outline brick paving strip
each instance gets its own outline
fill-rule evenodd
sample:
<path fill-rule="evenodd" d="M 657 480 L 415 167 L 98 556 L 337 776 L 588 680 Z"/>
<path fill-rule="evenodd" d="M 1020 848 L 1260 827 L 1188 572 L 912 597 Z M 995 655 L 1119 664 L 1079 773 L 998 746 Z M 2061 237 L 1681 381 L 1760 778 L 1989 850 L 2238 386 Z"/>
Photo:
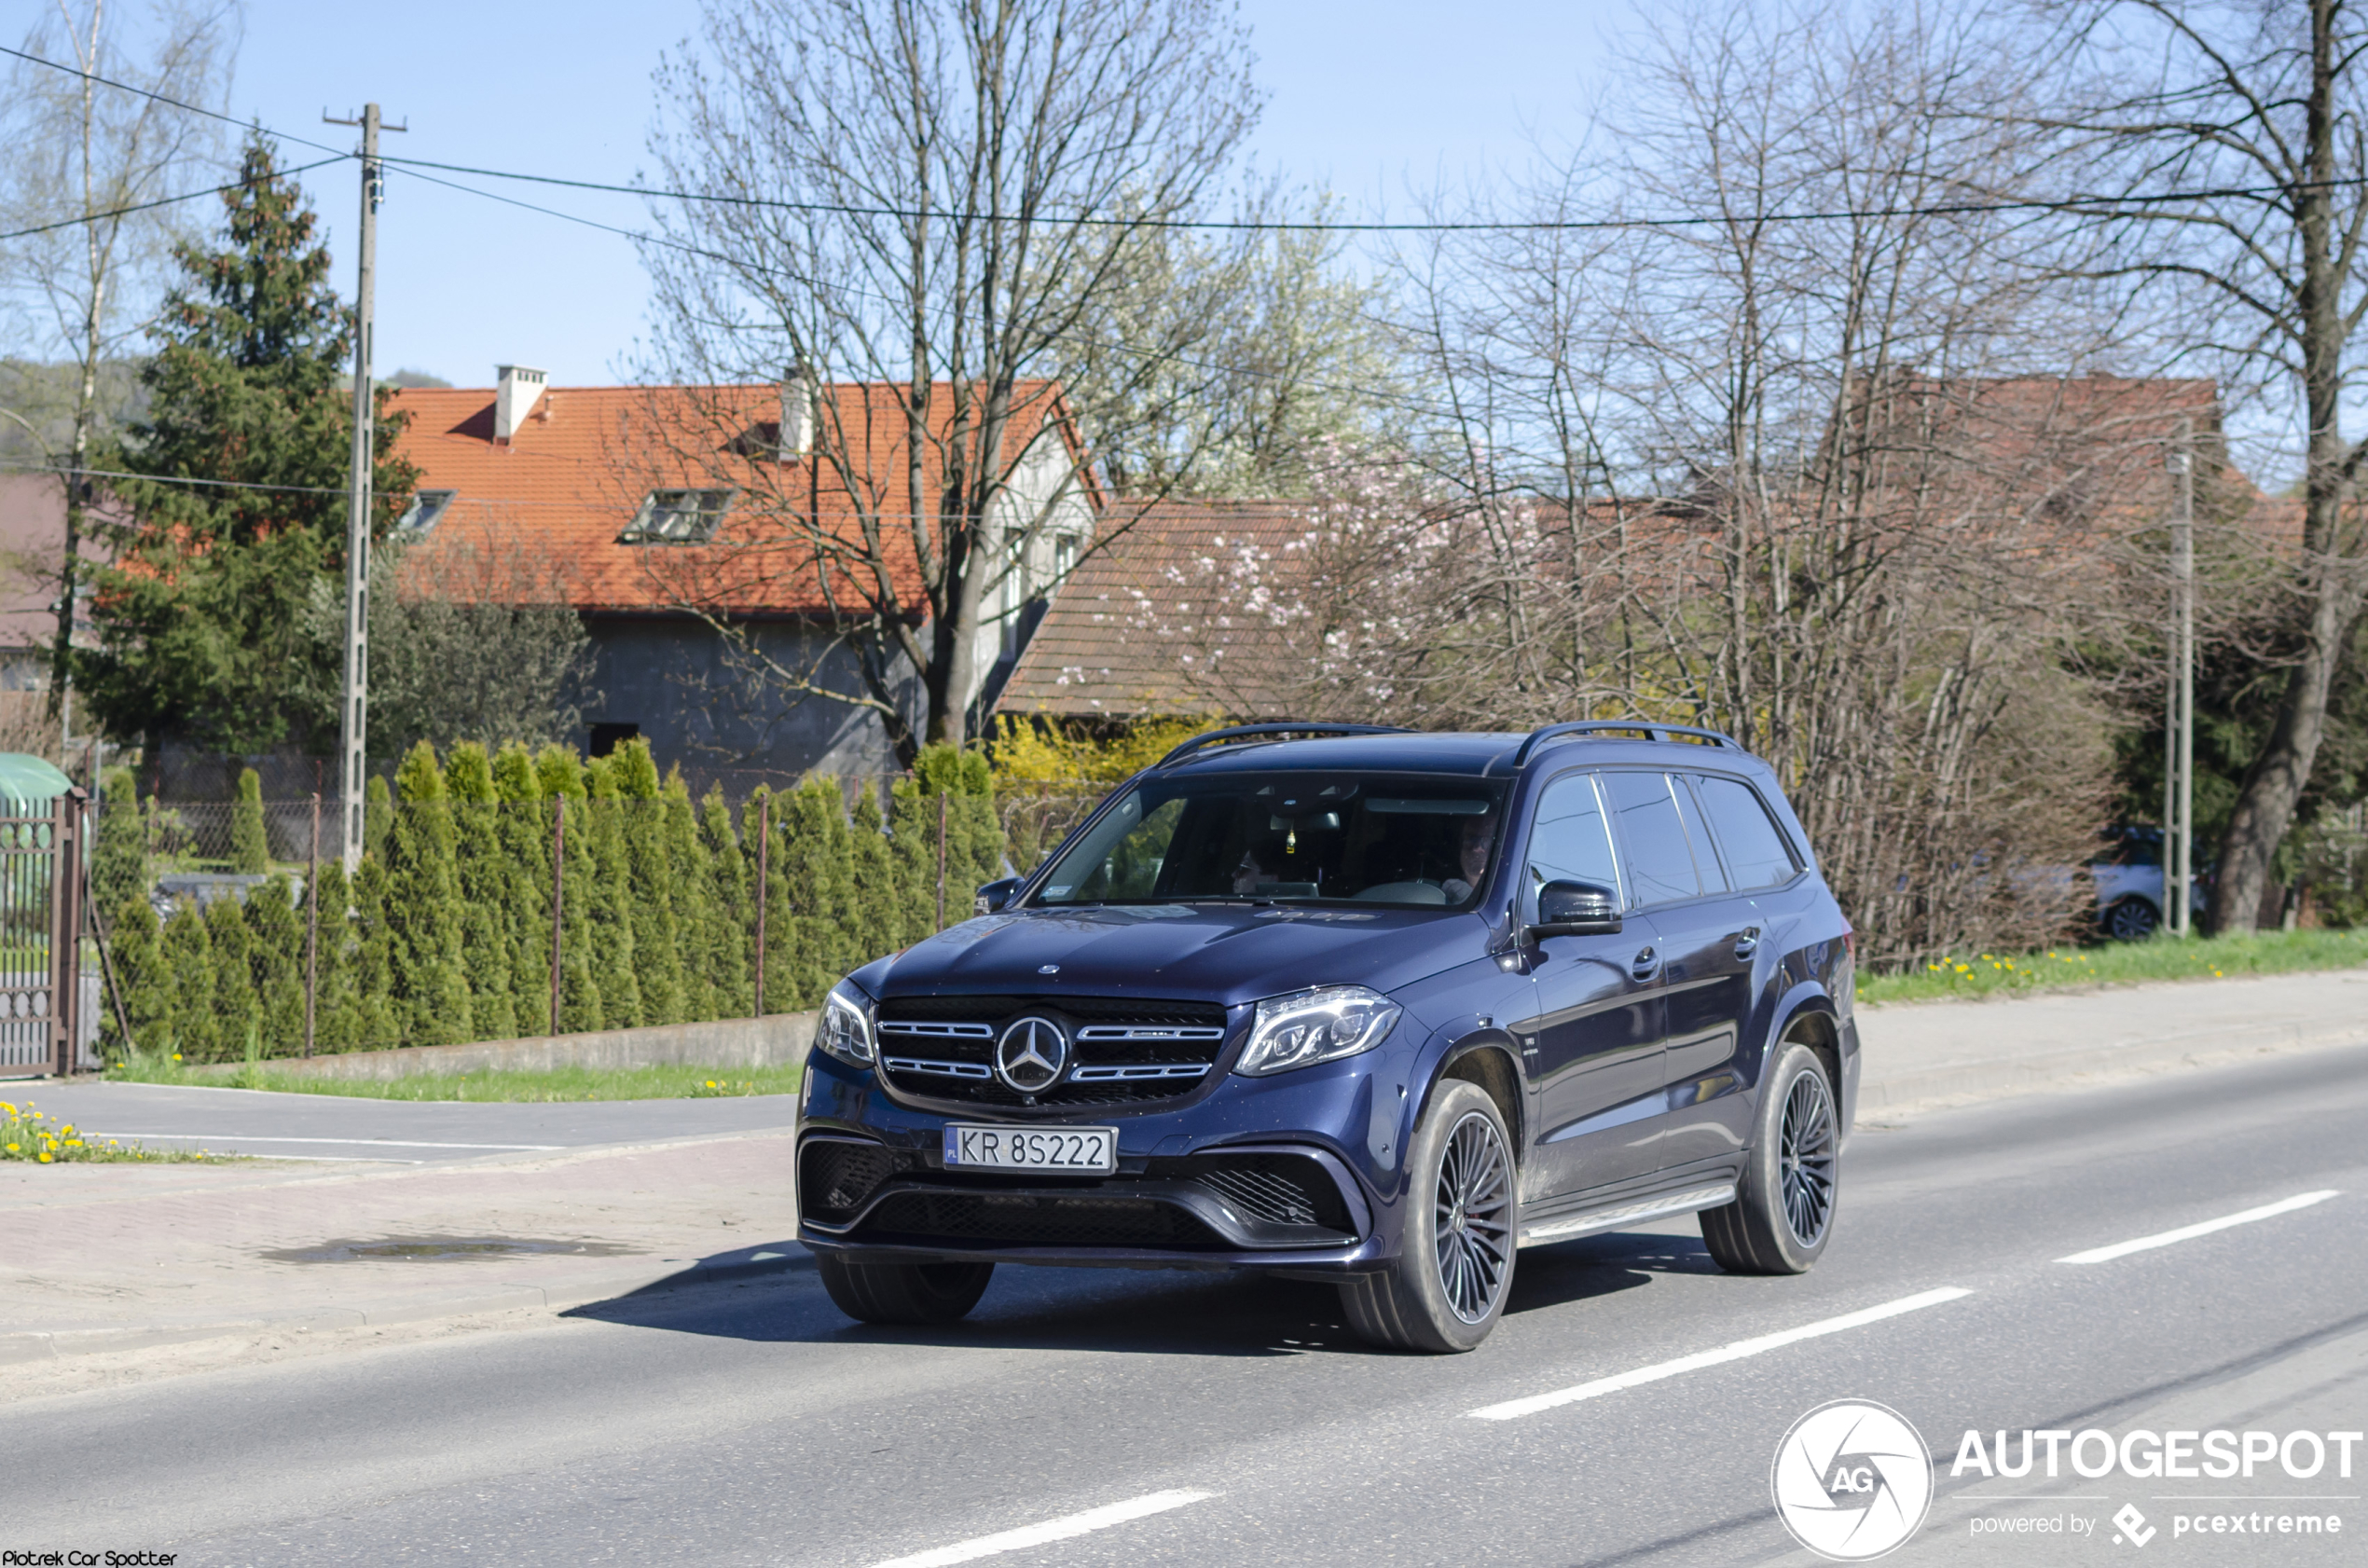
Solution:
<path fill-rule="evenodd" d="M 787 1130 L 489 1158 L 425 1168 L 331 1172 L 281 1165 L 0 1165 L 0 1364 L 280 1330 L 378 1326 L 523 1307 L 555 1311 L 654 1287 L 692 1286 L 810 1265 L 810 1257 L 793 1242 L 792 1135 Z M 269 1254 L 317 1251 L 329 1242 L 405 1242 L 485 1239 L 596 1246 L 599 1252 L 542 1251 L 414 1259 L 383 1256 L 301 1261 Z"/>
<path fill-rule="evenodd" d="M 775 1130 L 513 1154 L 399 1169 L 336 1170 L 263 1162 L 211 1168 L 174 1165 L 0 1166 L 0 1364 L 297 1328 L 379 1326 L 516 1308 L 555 1312 L 653 1287 L 683 1287 L 810 1266 L 793 1237 L 792 1134 Z M 1945 1106 L 2088 1085 L 2271 1054 L 2368 1043 L 2368 970 L 2348 970 L 1863 1009 L 1862 1123 Z M 541 1252 L 412 1261 L 388 1258 L 302 1262 L 271 1256 L 344 1241 L 400 1241 L 405 1238 L 495 1238 L 600 1246 L 601 1253 Z"/>

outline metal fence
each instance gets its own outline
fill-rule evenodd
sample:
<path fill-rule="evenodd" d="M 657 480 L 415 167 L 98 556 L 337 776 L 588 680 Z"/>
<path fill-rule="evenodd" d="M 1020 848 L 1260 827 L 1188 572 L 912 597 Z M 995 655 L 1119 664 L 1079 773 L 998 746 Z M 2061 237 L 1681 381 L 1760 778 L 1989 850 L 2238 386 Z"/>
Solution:
<path fill-rule="evenodd" d="M 0 1067 L 35 1068 L 62 1074 L 94 1065 L 100 978 L 94 967 L 87 970 L 82 942 L 85 803 L 78 791 L 58 799 L 48 814 L 0 816 Z"/>

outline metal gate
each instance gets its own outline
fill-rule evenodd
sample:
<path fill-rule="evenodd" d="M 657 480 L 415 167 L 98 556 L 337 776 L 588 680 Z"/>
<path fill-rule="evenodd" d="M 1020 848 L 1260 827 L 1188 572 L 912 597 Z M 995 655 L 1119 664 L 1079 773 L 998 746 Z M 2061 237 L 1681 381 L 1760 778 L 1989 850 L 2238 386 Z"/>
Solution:
<path fill-rule="evenodd" d="M 76 790 L 56 798 L 48 814 L 0 816 L 0 1067 L 32 1068 L 65 1076 L 89 1063 L 95 1021 L 95 976 L 84 976 L 81 944 L 85 797 Z"/>

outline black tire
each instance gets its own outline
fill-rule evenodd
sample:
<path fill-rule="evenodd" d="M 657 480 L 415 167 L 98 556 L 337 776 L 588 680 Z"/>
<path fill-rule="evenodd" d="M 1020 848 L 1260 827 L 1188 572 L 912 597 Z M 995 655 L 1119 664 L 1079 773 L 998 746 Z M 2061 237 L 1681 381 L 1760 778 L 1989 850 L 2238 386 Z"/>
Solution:
<path fill-rule="evenodd" d="M 936 1325 L 957 1321 L 966 1315 L 979 1301 L 993 1273 L 993 1263 L 945 1263 L 929 1264 L 853 1262 L 833 1253 L 818 1254 L 818 1272 L 832 1300 L 850 1317 L 869 1324 L 901 1326 Z"/>
<path fill-rule="evenodd" d="M 1821 1256 L 1832 1235 L 1838 1195 L 1839 1128 L 1837 1096 L 1822 1058 L 1799 1040 L 1789 1040 L 1781 1047 L 1764 1080 L 1755 1135 L 1734 1203 L 1700 1214 L 1701 1233 L 1711 1257 L 1728 1272 L 1753 1274 L 1785 1274 L 1805 1272 Z"/>
<path fill-rule="evenodd" d="M 2138 942 L 2150 939 L 2162 925 L 2161 915 L 2153 903 L 2143 898 L 2130 897 L 2119 901 L 2106 912 L 2102 923 L 2105 933 L 2114 941 Z"/>
<path fill-rule="evenodd" d="M 1432 1353 L 1462 1353 L 1478 1347 L 1496 1325 L 1510 1287 L 1518 1236 L 1518 1187 L 1510 1137 L 1494 1101 L 1476 1084 L 1458 1080 L 1441 1082 L 1410 1146 L 1407 1216 L 1400 1256 L 1384 1272 L 1360 1276 L 1339 1287 L 1349 1324 L 1358 1337 L 1379 1347 Z"/>

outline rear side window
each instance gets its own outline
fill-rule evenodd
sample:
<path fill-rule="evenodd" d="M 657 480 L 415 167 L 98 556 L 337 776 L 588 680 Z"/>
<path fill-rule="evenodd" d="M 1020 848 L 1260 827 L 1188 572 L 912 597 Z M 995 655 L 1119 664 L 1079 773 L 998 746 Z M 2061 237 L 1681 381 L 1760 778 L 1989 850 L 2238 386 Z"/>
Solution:
<path fill-rule="evenodd" d="M 1633 904 L 1645 905 L 1695 897 L 1703 890 L 1668 777 L 1658 773 L 1612 772 L 1601 776 L 1618 820 L 1628 860 Z"/>
<path fill-rule="evenodd" d="M 1747 889 L 1777 886 L 1790 880 L 1799 869 L 1788 845 L 1754 790 L 1737 780 L 1703 777 L 1695 781 L 1738 887 Z"/>
<path fill-rule="evenodd" d="M 1700 810 L 1685 778 L 1672 776 L 1673 791 L 1694 858 L 1697 870 L 1706 892 L 1724 892 L 1729 890 L 1729 884 L 1701 818 Z"/>
<path fill-rule="evenodd" d="M 1612 889 L 1617 898 L 1620 884 L 1605 816 L 1591 774 L 1566 775 L 1549 783 L 1540 799 L 1529 848 L 1529 895 L 1533 910 L 1535 888 L 1549 881 L 1578 881 Z"/>

